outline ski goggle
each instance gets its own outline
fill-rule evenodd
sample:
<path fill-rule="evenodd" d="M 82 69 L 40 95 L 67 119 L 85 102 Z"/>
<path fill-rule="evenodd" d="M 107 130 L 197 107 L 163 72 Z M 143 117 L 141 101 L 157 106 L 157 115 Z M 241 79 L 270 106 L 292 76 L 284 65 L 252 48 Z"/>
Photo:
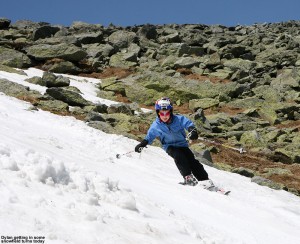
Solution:
<path fill-rule="evenodd" d="M 171 112 L 169 111 L 160 111 L 159 114 L 161 116 L 169 116 Z"/>

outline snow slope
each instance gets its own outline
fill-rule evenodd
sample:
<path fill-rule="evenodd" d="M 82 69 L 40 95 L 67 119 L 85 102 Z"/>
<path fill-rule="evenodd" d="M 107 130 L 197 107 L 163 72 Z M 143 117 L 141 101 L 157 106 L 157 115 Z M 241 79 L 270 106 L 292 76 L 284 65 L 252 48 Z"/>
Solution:
<path fill-rule="evenodd" d="M 229 196 L 225 196 L 204 190 L 200 187 L 189 187 L 176 184 L 182 180 L 172 159 L 160 148 L 149 146 L 141 154 L 131 153 L 116 159 L 116 153 L 122 154 L 133 150 L 137 142 L 119 135 L 110 135 L 89 127 L 83 122 L 70 117 L 62 117 L 43 111 L 29 111 L 30 104 L 7 96 L 0 93 L 0 232 L 2 244 L 9 238 L 19 236 L 28 238 L 41 236 L 46 243 L 103 243 L 107 244 L 114 243 L 203 243 L 217 244 L 236 243 L 268 243 L 293 244 L 300 243 L 300 198 L 284 191 L 277 191 L 251 183 L 249 179 L 244 177 L 205 166 L 212 180 L 218 185 L 233 190 Z M 12 81 L 23 83 L 24 78 L 0 71 L 0 78 L 5 77 Z M 91 93 L 92 89 L 79 84 L 85 88 L 91 99 L 95 99 Z M 31 75 L 40 75 L 37 70 L 31 70 Z"/>

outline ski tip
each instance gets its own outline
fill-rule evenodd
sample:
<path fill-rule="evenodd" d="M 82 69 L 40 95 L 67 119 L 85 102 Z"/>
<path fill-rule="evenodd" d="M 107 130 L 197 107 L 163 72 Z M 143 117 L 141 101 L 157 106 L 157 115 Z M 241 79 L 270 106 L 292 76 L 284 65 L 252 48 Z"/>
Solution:
<path fill-rule="evenodd" d="M 226 195 L 229 195 L 231 191 L 226 191 L 222 194 Z"/>

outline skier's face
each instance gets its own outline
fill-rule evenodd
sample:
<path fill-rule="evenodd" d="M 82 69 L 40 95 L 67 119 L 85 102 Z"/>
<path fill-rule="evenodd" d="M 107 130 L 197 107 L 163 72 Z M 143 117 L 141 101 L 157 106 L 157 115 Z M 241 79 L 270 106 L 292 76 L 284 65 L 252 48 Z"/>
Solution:
<path fill-rule="evenodd" d="M 171 112 L 170 114 L 170 110 L 161 110 L 159 113 L 160 118 L 163 122 L 167 122 L 169 120 Z"/>

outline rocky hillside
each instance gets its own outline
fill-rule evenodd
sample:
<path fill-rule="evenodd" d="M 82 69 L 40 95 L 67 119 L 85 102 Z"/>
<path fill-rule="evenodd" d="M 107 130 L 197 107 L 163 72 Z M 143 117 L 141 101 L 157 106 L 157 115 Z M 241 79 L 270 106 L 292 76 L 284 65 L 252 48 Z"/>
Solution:
<path fill-rule="evenodd" d="M 0 79 L 0 92 L 31 102 L 37 108 L 64 115 L 71 115 L 86 121 L 91 126 L 109 133 L 118 133 L 139 140 L 143 138 L 150 124 L 155 117 L 155 113 L 144 113 L 140 108 L 152 108 L 154 101 L 162 96 L 169 96 L 175 102 L 175 112 L 186 114 L 195 122 L 202 138 L 191 146 L 196 153 L 201 151 L 210 152 L 215 166 L 244 175 L 259 183 L 278 189 L 284 189 L 300 195 L 300 27 L 300 21 L 258 24 L 250 26 L 235 26 L 229 27 L 218 25 L 209 26 L 200 24 L 172 25 L 149 25 L 121 27 L 111 25 L 107 27 L 79 22 L 75 22 L 69 27 L 52 25 L 44 22 L 18 21 L 14 23 L 3 17 L 0 21 L 0 70 L 11 72 L 19 72 L 30 67 L 36 67 L 45 71 L 43 77 L 34 77 L 27 81 L 47 87 L 46 94 L 41 94 L 6 79 Z M 94 104 L 85 100 L 77 89 L 71 86 L 69 79 L 58 74 L 72 74 L 103 79 L 98 93 L 100 97 L 122 102 L 117 105 Z M 242 154 L 236 150 L 242 147 L 247 151 Z M 200 160 L 206 161 L 199 152 Z"/>

